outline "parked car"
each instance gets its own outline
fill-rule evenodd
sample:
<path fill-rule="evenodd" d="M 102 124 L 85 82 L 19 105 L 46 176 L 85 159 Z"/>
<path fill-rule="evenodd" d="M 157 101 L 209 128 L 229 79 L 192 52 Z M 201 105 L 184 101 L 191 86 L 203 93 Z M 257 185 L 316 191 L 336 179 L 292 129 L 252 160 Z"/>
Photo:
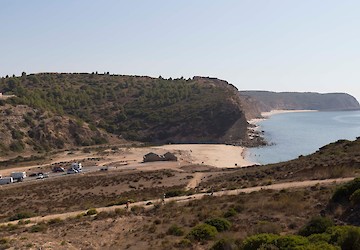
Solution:
<path fill-rule="evenodd" d="M 62 167 L 56 166 L 51 170 L 54 172 L 65 172 L 65 169 Z"/>
<path fill-rule="evenodd" d="M 75 169 L 71 168 L 70 167 L 67 171 L 67 174 L 74 174 L 79 173 L 79 171 Z"/>
<path fill-rule="evenodd" d="M 50 177 L 47 175 L 49 174 L 38 173 L 40 174 L 38 174 L 36 179 L 42 179 Z"/>
<path fill-rule="evenodd" d="M 13 179 L 14 180 L 18 181 L 19 182 L 23 181 L 24 178 L 26 178 L 26 172 L 13 172 L 12 171 L 11 176 Z"/>

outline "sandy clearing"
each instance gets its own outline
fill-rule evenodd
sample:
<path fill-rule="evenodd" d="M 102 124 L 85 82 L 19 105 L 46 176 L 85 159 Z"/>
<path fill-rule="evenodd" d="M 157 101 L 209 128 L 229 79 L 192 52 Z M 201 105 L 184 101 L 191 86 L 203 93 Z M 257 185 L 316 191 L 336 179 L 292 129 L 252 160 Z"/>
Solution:
<path fill-rule="evenodd" d="M 293 182 L 289 182 L 270 185 L 264 186 L 259 186 L 241 189 L 229 190 L 215 192 L 211 195 L 216 196 L 233 195 L 237 195 L 241 193 L 248 193 L 257 192 L 263 190 L 274 190 L 291 189 L 309 187 L 317 185 L 322 185 L 339 184 L 353 180 L 356 177 L 351 177 L 347 178 L 328 179 L 322 180 L 312 180 Z M 56 218 L 65 219 L 76 216 L 83 213 L 87 213 L 87 210 L 80 210 L 82 211 L 77 211 L 58 214 L 47 215 L 47 216 L 29 218 L 31 221 L 31 223 L 36 223 L 50 220 Z M 178 202 L 185 202 L 197 199 L 200 199 L 211 194 L 207 193 L 200 193 L 189 196 L 182 196 L 167 198 L 166 197 L 165 202 L 169 202 L 173 201 Z M 145 205 L 149 203 L 154 204 L 161 203 L 161 198 L 145 201 L 136 202 L 131 204 L 130 207 L 135 206 L 146 206 L 146 208 L 152 208 L 154 205 Z M 126 205 L 120 205 L 116 206 L 95 208 L 99 212 L 103 211 L 108 212 L 115 211 L 115 209 L 120 208 L 124 209 Z M 0 225 L 15 224 L 19 221 L 12 221 L 10 222 L 0 223 Z"/>
<path fill-rule="evenodd" d="M 220 168 L 226 168 L 241 167 L 248 166 L 256 164 L 244 159 L 244 154 L 245 148 L 243 147 L 230 145 L 218 144 L 171 144 L 157 147 L 156 148 L 164 149 L 170 151 L 181 151 L 188 155 L 191 162 L 195 164 L 200 164 L 212 166 Z"/>
<path fill-rule="evenodd" d="M 140 163 L 143 162 L 143 156 L 148 153 L 152 152 L 161 155 L 165 154 L 167 152 L 172 152 L 178 157 L 178 161 L 175 163 L 163 164 L 142 164 L 143 170 L 174 169 L 178 169 L 185 165 L 193 164 L 206 165 L 221 168 L 230 168 L 254 165 L 255 163 L 244 159 L 245 151 L 244 147 L 220 144 L 170 144 L 172 145 L 167 145 L 152 147 L 144 147 L 122 148 L 117 152 L 108 152 L 101 154 L 95 152 L 91 153 L 85 153 L 81 151 L 74 151 L 70 152 L 66 151 L 55 155 L 46 163 L 45 161 L 37 165 L 32 165 L 20 167 L 0 169 L 0 175 L 5 176 L 9 176 L 12 172 L 35 171 L 42 167 L 47 167 L 54 163 L 67 162 L 74 162 L 81 161 L 88 158 L 98 158 L 100 159 L 92 164 L 100 166 L 116 166 L 122 168 L 131 168 Z"/>

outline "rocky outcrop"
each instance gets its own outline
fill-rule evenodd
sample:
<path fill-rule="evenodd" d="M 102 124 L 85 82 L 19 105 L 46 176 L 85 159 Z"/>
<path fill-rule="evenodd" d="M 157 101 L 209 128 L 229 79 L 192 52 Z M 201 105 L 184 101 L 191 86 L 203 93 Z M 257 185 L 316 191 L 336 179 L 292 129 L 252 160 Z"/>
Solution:
<path fill-rule="evenodd" d="M 265 112 L 273 110 L 310 110 L 331 111 L 354 110 L 359 110 L 360 108 L 359 102 L 352 96 L 348 94 L 344 93 L 332 93 L 324 94 L 308 92 L 303 93 L 291 92 L 280 92 L 258 91 L 241 91 L 240 94 L 245 97 L 246 96 L 253 99 L 257 102 L 253 108 L 260 110 L 261 112 Z"/>

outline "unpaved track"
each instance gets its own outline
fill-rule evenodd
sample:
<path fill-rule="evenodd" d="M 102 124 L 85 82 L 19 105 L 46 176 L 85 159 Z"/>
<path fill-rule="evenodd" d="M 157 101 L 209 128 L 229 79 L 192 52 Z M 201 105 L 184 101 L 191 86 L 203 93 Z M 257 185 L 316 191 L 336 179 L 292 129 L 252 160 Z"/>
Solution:
<path fill-rule="evenodd" d="M 277 190 L 297 188 L 302 188 L 317 185 L 323 185 L 338 184 L 350 181 L 354 179 L 354 177 L 350 177 L 348 178 L 327 179 L 323 180 L 312 180 L 293 182 L 289 182 L 270 185 L 253 187 L 241 189 L 229 190 L 215 192 L 212 194 L 213 196 L 236 195 L 242 193 L 248 193 L 255 192 L 263 190 Z M 37 223 L 43 221 L 47 221 L 51 219 L 57 218 L 64 219 L 77 216 L 82 213 L 86 213 L 87 210 L 83 210 L 79 211 L 71 212 L 59 214 L 54 214 L 41 217 L 37 217 L 29 218 L 32 223 Z M 188 196 L 182 196 L 167 198 L 165 199 L 165 203 L 173 201 L 178 202 L 184 202 L 202 198 L 211 195 L 208 193 L 201 193 Z M 136 206 L 145 206 L 150 209 L 153 205 L 145 205 L 149 202 L 153 203 L 161 203 L 161 198 L 151 200 L 132 203 L 129 207 Z M 109 212 L 113 211 L 118 208 L 125 208 L 125 205 L 120 205 L 118 206 L 105 207 L 95 208 L 99 212 L 103 212 L 101 211 Z M 13 221 L 11 222 L 1 223 L 0 225 L 5 225 L 10 223 L 15 225 L 19 221 Z"/>
<path fill-rule="evenodd" d="M 196 173 L 195 173 L 193 177 L 189 182 L 185 189 L 188 190 L 196 188 L 200 183 L 202 178 L 204 175 L 204 173 L 198 172 Z"/>

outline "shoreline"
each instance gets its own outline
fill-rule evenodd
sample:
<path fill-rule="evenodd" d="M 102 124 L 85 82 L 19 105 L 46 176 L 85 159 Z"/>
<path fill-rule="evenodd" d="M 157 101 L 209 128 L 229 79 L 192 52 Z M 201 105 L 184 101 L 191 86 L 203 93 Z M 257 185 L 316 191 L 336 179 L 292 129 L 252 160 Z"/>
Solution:
<path fill-rule="evenodd" d="M 269 142 L 265 139 L 264 135 L 264 131 L 259 128 L 261 128 L 259 124 L 260 122 L 264 121 L 274 115 L 282 114 L 287 113 L 292 113 L 313 112 L 318 112 L 318 110 L 270 110 L 272 111 L 265 112 L 261 112 L 261 118 L 254 118 L 247 121 L 249 125 L 247 130 L 248 136 L 250 140 L 257 140 L 258 144 L 254 147 L 269 146 L 270 146 Z M 247 155 L 245 149 L 243 153 L 243 158 L 246 160 L 250 161 L 254 161 L 255 160 L 250 158 L 248 153 Z M 255 163 L 258 164 L 260 163 Z"/>
<path fill-rule="evenodd" d="M 256 125 L 260 122 L 265 120 L 274 115 L 282 114 L 287 113 L 294 113 L 311 112 L 318 112 L 318 110 L 270 110 L 272 111 L 265 112 L 261 112 L 261 118 L 254 118 L 247 121 L 249 124 Z"/>

